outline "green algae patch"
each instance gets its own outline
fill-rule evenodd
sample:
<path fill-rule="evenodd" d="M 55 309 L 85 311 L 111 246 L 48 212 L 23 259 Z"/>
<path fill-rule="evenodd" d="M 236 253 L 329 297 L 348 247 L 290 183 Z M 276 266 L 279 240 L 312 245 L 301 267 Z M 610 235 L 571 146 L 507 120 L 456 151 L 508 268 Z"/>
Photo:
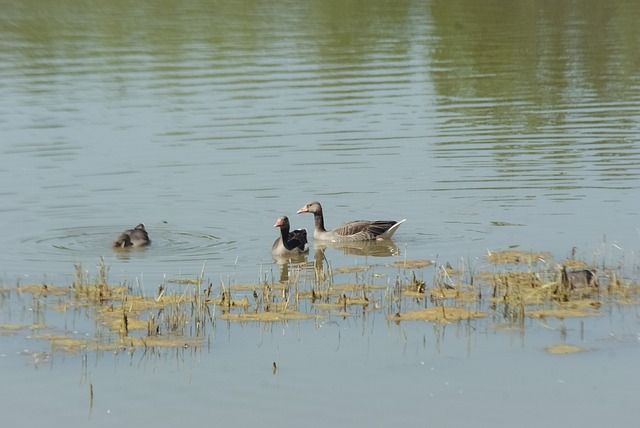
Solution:
<path fill-rule="evenodd" d="M 551 254 L 548 252 L 530 252 L 514 250 L 507 250 L 505 251 L 501 251 L 489 252 L 485 257 L 486 261 L 493 264 L 532 264 L 541 261 L 551 260 Z"/>
<path fill-rule="evenodd" d="M 233 291 L 261 291 L 259 290 L 266 291 L 264 290 L 273 291 L 281 291 L 286 289 L 286 285 L 279 283 L 273 283 L 275 284 L 261 285 L 241 284 L 231 285 L 225 288 L 226 290 Z"/>
<path fill-rule="evenodd" d="M 602 306 L 602 302 L 598 300 L 586 299 L 578 300 L 573 301 L 565 302 L 559 305 L 561 308 L 568 309 L 577 309 L 594 310 L 598 310 Z"/>
<path fill-rule="evenodd" d="M 75 298 L 84 300 L 88 302 L 120 301 L 128 295 L 129 291 L 127 287 L 123 286 L 115 286 L 103 284 L 94 284 L 92 285 L 74 285 L 71 289 Z"/>
<path fill-rule="evenodd" d="M 20 285 L 13 290 L 24 293 L 28 293 L 36 295 L 53 296 L 65 296 L 69 295 L 71 290 L 69 287 L 65 287 L 52 285 Z"/>
<path fill-rule="evenodd" d="M 401 321 L 418 320 L 435 322 L 440 323 L 452 322 L 473 319 L 488 317 L 486 313 L 479 311 L 474 311 L 456 307 L 443 306 L 441 307 L 437 307 L 425 308 L 417 310 L 389 315 L 387 317 L 388 320 L 393 321 Z"/>
<path fill-rule="evenodd" d="M 372 267 L 373 266 L 365 265 L 360 265 L 362 266 L 341 267 L 334 269 L 334 272 L 337 273 L 347 274 L 348 273 L 359 273 L 364 272 L 371 269 Z"/>
<path fill-rule="evenodd" d="M 236 322 L 275 322 L 299 320 L 305 320 L 319 318 L 315 315 L 292 311 L 290 312 L 271 312 L 249 313 L 245 313 L 233 314 L 227 313 L 219 315 L 217 319 Z"/>
<path fill-rule="evenodd" d="M 418 269 L 422 268 L 427 267 L 433 264 L 433 261 L 429 260 L 403 260 L 401 261 L 397 261 L 386 265 L 387 267 L 391 267 L 405 269 Z"/>
<path fill-rule="evenodd" d="M 147 322 L 143 320 L 136 320 L 135 317 L 140 314 L 156 309 L 164 309 L 178 306 L 185 303 L 191 303 L 195 302 L 195 298 L 190 296 L 178 295 L 163 296 L 155 298 L 129 295 L 119 304 L 100 307 L 96 312 L 95 318 L 99 322 L 110 327 L 111 331 L 119 331 L 120 322 L 126 317 L 128 319 L 127 328 L 137 330 L 142 330 L 142 324 Z"/>
<path fill-rule="evenodd" d="M 243 308 L 247 308 L 251 305 L 246 295 L 241 299 L 230 299 L 225 295 L 221 296 L 222 297 L 207 300 L 206 303 L 222 307 L 229 308 L 233 308 L 238 307 Z"/>
<path fill-rule="evenodd" d="M 538 274 L 529 272 L 506 272 L 502 273 L 482 273 L 477 277 L 490 283 L 495 286 L 526 288 L 538 288 L 542 286 L 543 282 Z"/>
<path fill-rule="evenodd" d="M 52 351 L 56 351 L 69 354 L 74 354 L 86 351 L 96 351 L 98 350 L 109 351 L 117 349 L 115 343 L 101 342 L 93 338 L 84 338 L 72 337 L 64 335 L 50 334 L 34 335 L 32 339 L 46 340 L 49 341 Z"/>
<path fill-rule="evenodd" d="M 562 262 L 561 261 L 561 265 L 569 269 L 573 270 L 588 269 L 589 265 L 585 262 L 581 260 L 571 259 L 567 259 Z"/>
<path fill-rule="evenodd" d="M 343 307 L 350 306 L 365 306 L 369 304 L 369 299 L 366 297 L 349 297 L 345 295 L 344 295 L 339 298 L 337 303 L 343 306 Z"/>
<path fill-rule="evenodd" d="M 202 283 L 201 279 L 197 278 L 173 278 L 175 279 L 170 279 L 166 281 L 169 283 L 187 285 L 199 285 Z"/>
<path fill-rule="evenodd" d="M 154 309 L 160 309 L 174 306 L 186 303 L 192 303 L 196 301 L 196 297 L 185 295 L 164 295 L 156 298 L 136 295 L 132 296 L 130 295 L 122 302 L 122 306 L 126 311 L 135 312 L 142 312 Z"/>
<path fill-rule="evenodd" d="M 358 315 L 348 312 L 342 311 L 333 315 L 336 315 L 334 316 L 346 318 L 347 317 L 354 317 Z"/>
<path fill-rule="evenodd" d="M 539 292 L 533 291 L 524 291 L 526 292 L 510 293 L 506 294 L 500 297 L 489 299 L 495 303 L 501 303 L 509 305 L 519 305 L 521 304 L 525 306 L 537 306 L 544 305 L 548 300 L 545 294 Z"/>
<path fill-rule="evenodd" d="M 524 315 L 531 318 L 535 318 L 539 319 L 544 318 L 574 318 L 600 316 L 599 310 L 602 304 L 601 302 L 596 300 L 585 299 L 561 303 L 552 308 L 534 309 L 528 309 L 524 311 Z"/>
<path fill-rule="evenodd" d="M 154 347 L 169 348 L 177 348 L 198 347 L 202 345 L 202 338 L 179 336 L 159 336 L 137 337 L 126 337 L 118 339 L 114 341 L 102 341 L 91 338 L 78 338 L 62 335 L 49 334 L 44 335 L 33 336 L 33 339 L 48 340 L 53 351 L 61 352 L 67 354 L 75 354 L 87 351 L 113 351 L 125 348 L 129 349 Z"/>
<path fill-rule="evenodd" d="M 126 335 L 128 331 L 151 331 L 151 323 L 147 320 L 143 320 L 127 317 L 121 317 L 112 320 L 107 325 L 110 330 L 114 332 L 119 332 Z"/>
<path fill-rule="evenodd" d="M 571 354 L 589 351 L 589 349 L 571 345 L 561 344 L 556 345 L 551 345 L 544 348 L 547 353 L 557 355 L 567 354 Z"/>
<path fill-rule="evenodd" d="M 55 327 L 43 324 L 18 325 L 6 324 L 8 325 L 0 325 L 0 335 L 4 332 L 18 331 L 23 330 L 50 330 L 55 328 Z"/>
<path fill-rule="evenodd" d="M 566 308 L 544 309 L 539 309 L 525 310 L 524 315 L 530 318 L 542 319 L 547 318 L 571 318 L 590 317 L 599 315 L 599 312 L 590 308 L 573 307 L 573 308 L 568 307 Z"/>
<path fill-rule="evenodd" d="M 382 290 L 387 289 L 387 286 L 379 285 L 375 285 L 364 283 L 347 283 L 343 284 L 333 284 L 330 288 L 330 294 L 339 294 L 349 292 L 369 291 L 378 290 Z"/>
<path fill-rule="evenodd" d="M 297 293 L 297 297 L 300 299 L 306 299 L 314 301 L 315 300 L 320 299 L 324 296 L 321 290 L 316 290 L 312 289 L 312 290 L 305 291 L 301 291 Z"/>
<path fill-rule="evenodd" d="M 184 348 L 201 347 L 203 340 L 199 337 L 173 336 L 149 336 L 145 337 L 128 337 L 120 339 L 118 344 L 120 347 L 137 348 L 148 348 L 152 347 L 165 348 Z"/>
<path fill-rule="evenodd" d="M 461 302 L 471 302 L 478 301 L 478 292 L 470 288 L 464 287 L 436 287 L 429 290 L 430 297 L 435 299 L 444 300 L 452 299 Z"/>
<path fill-rule="evenodd" d="M 339 303 L 315 303 L 314 302 L 313 307 L 319 310 L 326 311 L 334 311 L 332 310 L 339 311 L 343 309 L 344 309 L 344 305 Z"/>
<path fill-rule="evenodd" d="M 417 299 L 421 299 L 425 297 L 425 295 L 424 291 L 418 291 L 406 290 L 402 292 L 402 297 L 406 298 Z"/>

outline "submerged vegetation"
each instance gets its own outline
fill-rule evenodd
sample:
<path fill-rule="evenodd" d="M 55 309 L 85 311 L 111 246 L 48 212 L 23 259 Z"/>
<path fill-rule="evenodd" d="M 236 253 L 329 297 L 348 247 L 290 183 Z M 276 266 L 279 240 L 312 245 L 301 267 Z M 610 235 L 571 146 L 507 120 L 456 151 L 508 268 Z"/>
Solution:
<path fill-rule="evenodd" d="M 158 285 L 156 295 L 147 295 L 129 283 L 112 284 L 108 278 L 108 268 L 101 259 L 94 278 L 80 265 L 75 266 L 71 285 L 30 284 L 0 289 L 0 305 L 9 305 L 15 299 L 34 313 L 32 323 L 0 325 L 0 337 L 27 331 L 31 340 L 49 344 L 48 350 L 33 355 L 41 361 L 43 353 L 78 353 L 96 351 L 128 352 L 164 348 L 197 348 L 207 344 L 218 323 L 323 322 L 328 319 L 365 316 L 370 313 L 382 314 L 391 325 L 419 321 L 439 324 L 484 322 L 487 329 L 525 331 L 527 319 L 533 320 L 598 317 L 603 305 L 640 304 L 640 285 L 620 266 L 612 268 L 571 258 L 552 265 L 550 253 L 510 251 L 492 252 L 476 261 L 481 267 L 461 259 L 457 265 L 435 263 L 429 260 L 399 260 L 392 263 L 333 268 L 325 256 L 309 261 L 279 265 L 279 279 L 272 275 L 255 284 L 222 283 L 216 287 L 205 275 L 205 268 L 192 278 L 168 280 Z M 85 315 L 93 327 L 82 333 L 68 331 L 64 325 L 49 324 L 50 313 L 61 314 L 64 321 L 69 316 Z M 584 351 L 585 349 L 562 344 L 549 346 L 544 350 L 554 354 Z M 429 269 L 433 271 L 431 280 L 425 279 Z"/>

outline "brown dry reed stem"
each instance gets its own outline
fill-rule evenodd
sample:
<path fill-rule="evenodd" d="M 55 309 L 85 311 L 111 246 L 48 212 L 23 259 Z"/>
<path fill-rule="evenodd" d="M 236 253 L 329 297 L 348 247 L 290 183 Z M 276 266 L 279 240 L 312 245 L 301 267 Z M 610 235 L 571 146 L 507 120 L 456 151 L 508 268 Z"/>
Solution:
<path fill-rule="evenodd" d="M 525 313 L 524 304 L 524 300 L 519 287 L 510 285 L 507 277 L 504 285 L 506 289 L 503 299 L 504 307 L 505 307 L 504 314 L 505 318 L 510 322 L 515 324 L 522 328 L 524 327 L 524 317 Z"/>
<path fill-rule="evenodd" d="M 104 257 L 101 257 L 99 262 L 98 265 L 98 284 L 101 285 L 106 285 L 108 284 L 107 280 L 108 270 L 109 272 L 109 267 L 105 264 Z"/>
<path fill-rule="evenodd" d="M 329 288 L 333 282 L 333 270 L 331 262 L 327 258 L 323 251 L 321 259 L 315 259 L 314 262 L 316 281 L 320 289 L 322 288 L 321 284 L 325 284 L 325 291 Z M 326 266 L 326 272 L 325 269 L 325 264 Z"/>
<path fill-rule="evenodd" d="M 198 336 L 205 334 L 205 323 L 204 321 L 206 309 L 206 298 L 203 294 L 201 289 L 204 278 L 206 265 L 206 261 L 204 261 L 199 275 L 197 279 L 194 299 L 195 311 L 195 317 L 194 321 L 196 332 L 195 330 L 195 335 Z"/>

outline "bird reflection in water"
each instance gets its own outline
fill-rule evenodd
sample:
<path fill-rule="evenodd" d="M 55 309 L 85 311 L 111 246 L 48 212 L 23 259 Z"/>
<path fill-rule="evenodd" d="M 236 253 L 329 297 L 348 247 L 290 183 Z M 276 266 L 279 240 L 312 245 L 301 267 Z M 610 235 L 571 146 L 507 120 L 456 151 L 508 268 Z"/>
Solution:
<path fill-rule="evenodd" d="M 314 241 L 314 253 L 313 264 L 315 272 L 315 280 L 322 282 L 329 276 L 329 263 L 325 253 L 328 247 L 340 251 L 346 255 L 353 255 L 377 257 L 391 257 L 399 255 L 400 251 L 396 243 L 390 240 L 385 240 L 381 241 L 341 242 Z M 292 271 L 297 275 L 304 271 L 308 261 L 305 254 L 278 257 L 274 255 L 273 258 L 280 268 L 280 282 L 284 283 L 289 281 Z"/>

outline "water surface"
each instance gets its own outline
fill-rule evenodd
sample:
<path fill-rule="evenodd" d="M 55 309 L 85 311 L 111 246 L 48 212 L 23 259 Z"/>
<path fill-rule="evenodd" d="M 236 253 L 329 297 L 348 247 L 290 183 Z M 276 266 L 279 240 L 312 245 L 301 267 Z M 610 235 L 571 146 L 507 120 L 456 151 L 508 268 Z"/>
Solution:
<path fill-rule="evenodd" d="M 103 257 L 113 283 L 126 282 L 152 294 L 168 278 L 206 276 L 215 284 L 279 278 L 270 255 L 276 217 L 288 214 L 294 227 L 312 228 L 312 218 L 293 213 L 312 198 L 323 202 L 328 227 L 358 218 L 407 219 L 394 238 L 399 251 L 385 262 L 406 258 L 482 264 L 485 252 L 512 247 L 551 252 L 557 262 L 574 252 L 583 259 L 623 261 L 629 280 L 637 279 L 640 183 L 640 5 L 630 0 L 605 2 L 405 1 L 213 2 L 0 1 L 0 165 L 1 277 L 4 286 L 42 282 L 69 285 L 77 263 L 94 276 Z M 601 352 L 559 358 L 541 354 L 535 336 L 513 347 L 509 336 L 480 335 L 470 342 L 449 333 L 439 340 L 430 323 L 411 325 L 409 334 L 387 329 L 384 319 L 339 321 L 317 328 L 313 323 L 220 329 L 212 349 L 131 361 L 90 355 L 89 372 L 97 391 L 92 423 L 98 425 L 127 420 L 141 407 L 144 422 L 172 419 L 202 423 L 210 402 L 223 422 L 249 412 L 244 422 L 285 425 L 301 422 L 319 424 L 312 413 L 333 414 L 328 420 L 353 425 L 455 420 L 461 424 L 486 413 L 506 415 L 492 424 L 529 423 L 521 417 L 545 394 L 549 421 L 572 424 L 569 415 L 585 426 L 638 421 L 629 404 L 632 381 L 626 370 L 637 347 L 637 318 L 629 316 L 592 326 L 596 342 L 621 328 L 628 332 L 626 346 L 600 345 Z M 43 399 L 61 393 L 69 404 L 88 399 L 86 381 L 79 379 L 79 357 L 56 357 L 48 369 L 31 372 L 15 354 L 32 344 L 8 340 L 2 369 L 21 398 L 40 385 L 43 418 L 60 412 L 60 403 Z M 114 252 L 109 244 L 123 230 L 144 222 L 154 242 L 144 251 Z M 335 267 L 380 261 L 328 248 L 326 256 Z M 3 307 L 5 322 L 35 322 L 27 315 Z M 71 425 L 87 420 L 85 404 L 67 413 Z M 512 414 L 495 403 L 516 396 Z M 275 378 L 268 367 L 275 359 L 284 367 Z M 530 364 L 535 376 L 515 371 Z M 419 272 L 430 283 L 431 267 Z M 10 416 L 16 421 L 26 416 L 26 410 Z M 123 388 L 133 392 L 118 400 Z"/>

